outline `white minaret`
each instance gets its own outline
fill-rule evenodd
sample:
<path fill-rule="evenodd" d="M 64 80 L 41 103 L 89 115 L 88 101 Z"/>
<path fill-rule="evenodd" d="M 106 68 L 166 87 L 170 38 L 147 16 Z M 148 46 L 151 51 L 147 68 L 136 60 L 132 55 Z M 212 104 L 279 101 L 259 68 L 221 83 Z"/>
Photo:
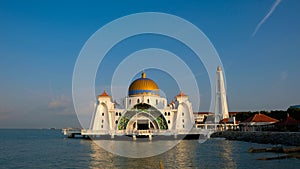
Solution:
<path fill-rule="evenodd" d="M 223 74 L 222 70 L 220 66 L 218 66 L 216 76 L 216 98 L 215 115 L 215 122 L 219 122 L 221 120 L 225 118 L 229 118 L 228 108 L 226 96 L 226 93 L 224 81 Z"/>

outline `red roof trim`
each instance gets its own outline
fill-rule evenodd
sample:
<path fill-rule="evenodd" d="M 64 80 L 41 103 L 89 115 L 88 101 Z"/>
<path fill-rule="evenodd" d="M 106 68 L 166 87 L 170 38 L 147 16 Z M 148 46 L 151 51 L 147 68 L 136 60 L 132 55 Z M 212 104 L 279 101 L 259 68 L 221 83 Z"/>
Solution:
<path fill-rule="evenodd" d="M 243 123 L 248 122 L 271 122 L 276 123 L 274 122 L 279 122 L 279 120 L 272 118 L 266 115 L 262 114 L 258 113 L 260 114 L 256 114 L 253 116 L 244 121 Z"/>
<path fill-rule="evenodd" d="M 104 92 L 97 97 L 111 97 L 106 93 L 105 89 Z"/>
<path fill-rule="evenodd" d="M 175 97 L 181 97 L 186 96 L 188 95 L 184 94 L 181 90 L 180 93 Z"/>

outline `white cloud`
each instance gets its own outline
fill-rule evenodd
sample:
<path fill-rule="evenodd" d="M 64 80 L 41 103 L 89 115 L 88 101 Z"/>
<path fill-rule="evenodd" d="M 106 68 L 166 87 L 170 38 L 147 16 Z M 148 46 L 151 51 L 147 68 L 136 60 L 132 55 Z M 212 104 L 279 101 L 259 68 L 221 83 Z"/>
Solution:
<path fill-rule="evenodd" d="M 282 81 L 287 79 L 288 77 L 288 72 L 284 71 L 280 73 L 280 80 L 282 80 Z"/>
<path fill-rule="evenodd" d="M 51 99 L 51 100 L 48 104 L 48 108 L 50 111 L 54 111 L 59 114 L 64 115 L 68 115 L 73 114 L 75 113 L 73 107 L 73 105 L 71 99 L 63 95 L 56 97 Z"/>
<path fill-rule="evenodd" d="M 265 17 L 259 22 L 254 31 L 252 34 L 252 36 L 256 36 L 255 35 L 260 28 L 272 14 L 280 3 L 281 3 L 282 0 L 276 0 L 274 4 L 273 4 L 271 8 Z"/>

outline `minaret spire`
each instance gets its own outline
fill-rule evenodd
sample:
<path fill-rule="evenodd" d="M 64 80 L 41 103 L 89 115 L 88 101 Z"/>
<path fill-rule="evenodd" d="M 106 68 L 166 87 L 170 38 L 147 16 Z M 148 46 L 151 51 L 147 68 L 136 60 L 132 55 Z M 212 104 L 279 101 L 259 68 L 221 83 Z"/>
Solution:
<path fill-rule="evenodd" d="M 216 104 L 215 108 L 216 122 L 220 122 L 218 121 L 221 120 L 225 118 L 229 118 L 228 108 L 226 94 L 225 86 L 224 81 L 223 74 L 222 70 L 220 66 L 218 66 L 216 76 Z"/>
<path fill-rule="evenodd" d="M 143 77 L 141 78 L 146 78 L 146 74 L 144 70 L 141 75 Z"/>

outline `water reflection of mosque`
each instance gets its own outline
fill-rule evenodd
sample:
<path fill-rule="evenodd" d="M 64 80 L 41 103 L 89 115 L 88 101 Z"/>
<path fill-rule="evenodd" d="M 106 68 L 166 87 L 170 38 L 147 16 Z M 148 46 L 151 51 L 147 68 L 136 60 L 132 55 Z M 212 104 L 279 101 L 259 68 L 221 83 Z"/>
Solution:
<path fill-rule="evenodd" d="M 122 157 L 111 153 L 106 151 L 95 143 L 91 141 L 82 140 L 82 143 L 89 145 L 91 149 L 90 154 L 90 164 L 89 168 L 159 168 L 159 163 L 161 160 L 165 168 L 200 168 L 214 168 L 218 166 L 218 168 L 237 168 L 237 164 L 233 158 L 232 146 L 232 142 L 228 141 L 208 141 L 207 143 L 201 144 L 194 140 L 186 140 L 182 141 L 170 150 L 164 153 L 155 156 L 144 158 L 132 158 Z M 137 144 L 132 142 L 128 143 Z"/>

